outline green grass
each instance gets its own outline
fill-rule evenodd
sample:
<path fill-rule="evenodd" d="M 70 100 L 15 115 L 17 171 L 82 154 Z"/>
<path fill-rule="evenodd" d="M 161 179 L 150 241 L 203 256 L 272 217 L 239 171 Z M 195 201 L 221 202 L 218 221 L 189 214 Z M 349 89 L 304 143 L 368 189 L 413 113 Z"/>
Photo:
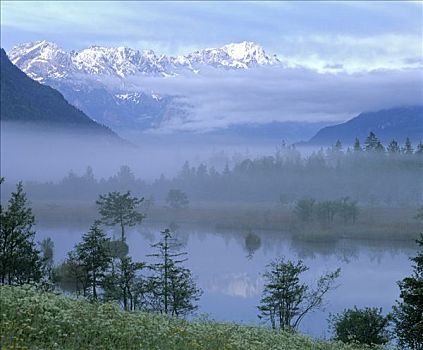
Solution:
<path fill-rule="evenodd" d="M 365 349 L 365 347 L 357 347 L 334 342 L 316 341 L 301 335 L 275 331 L 265 328 L 239 325 L 232 323 L 219 323 L 205 320 L 189 321 L 168 318 L 163 316 L 138 312 L 125 312 L 113 304 L 91 303 L 83 299 L 76 300 L 62 295 L 38 291 L 30 287 L 20 287 L 0 286 L 0 313 L 1 349 L 132 349 L 163 350 L 230 350 L 234 349 L 245 350 L 255 349 L 272 350 L 342 350 Z"/>

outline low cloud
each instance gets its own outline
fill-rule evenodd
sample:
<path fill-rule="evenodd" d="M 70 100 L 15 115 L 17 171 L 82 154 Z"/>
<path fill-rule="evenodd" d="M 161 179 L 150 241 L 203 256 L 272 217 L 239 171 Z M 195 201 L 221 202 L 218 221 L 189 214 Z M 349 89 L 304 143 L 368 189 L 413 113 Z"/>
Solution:
<path fill-rule="evenodd" d="M 364 73 L 349 74 L 345 73 L 322 73 L 302 68 L 283 68 L 269 67 L 240 71 L 211 69 L 196 75 L 167 78 L 155 78 L 135 76 L 128 79 L 135 91 L 154 92 L 159 94 L 175 96 L 173 104 L 161 126 L 161 130 L 180 130 L 201 131 L 225 127 L 233 124 L 256 123 L 265 123 L 273 121 L 296 121 L 307 122 L 326 121 L 330 122 L 337 121 L 342 122 L 361 112 L 400 106 L 421 104 L 423 93 L 423 78 L 420 70 L 415 69 L 397 70 L 381 70 Z M 178 113 L 178 108 L 183 109 L 186 113 Z"/>

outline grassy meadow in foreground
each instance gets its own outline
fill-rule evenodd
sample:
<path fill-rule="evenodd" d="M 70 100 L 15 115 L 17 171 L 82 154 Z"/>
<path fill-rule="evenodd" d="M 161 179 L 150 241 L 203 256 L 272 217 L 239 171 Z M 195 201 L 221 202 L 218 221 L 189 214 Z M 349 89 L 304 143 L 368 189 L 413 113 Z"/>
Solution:
<path fill-rule="evenodd" d="M 19 287 L 1 286 L 0 291 L 0 302 L 1 318 L 0 322 L 1 336 L 0 344 L 2 349 L 125 349 L 172 350 L 226 350 L 270 349 L 297 350 L 355 350 L 364 349 L 368 347 L 348 345 L 339 342 L 315 341 L 305 336 L 259 327 L 237 325 L 233 323 L 219 323 L 207 320 L 199 320 L 189 321 L 145 313 L 124 311 L 112 304 L 92 303 L 83 299 L 76 300 L 49 292 L 40 292 L 29 286 Z"/>

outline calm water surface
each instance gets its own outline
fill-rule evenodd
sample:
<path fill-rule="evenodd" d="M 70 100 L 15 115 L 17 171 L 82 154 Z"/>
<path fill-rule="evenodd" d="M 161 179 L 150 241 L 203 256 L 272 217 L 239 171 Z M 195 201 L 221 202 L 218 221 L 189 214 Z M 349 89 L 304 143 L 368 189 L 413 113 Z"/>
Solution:
<path fill-rule="evenodd" d="M 409 257 L 416 253 L 416 248 L 412 243 L 347 240 L 342 239 L 335 242 L 305 242 L 294 239 L 291 235 L 274 232 L 254 232 L 260 239 L 246 240 L 248 232 L 233 231 L 219 232 L 211 229 L 187 227 L 179 227 L 176 232 L 189 258 L 186 264 L 193 272 L 204 292 L 200 300 L 199 314 L 205 313 L 217 320 L 242 322 L 249 324 L 259 324 L 257 310 L 263 283 L 261 276 L 267 264 L 277 257 L 284 257 L 296 260 L 301 258 L 310 269 L 304 276 L 305 280 L 313 284 L 321 274 L 341 267 L 341 276 L 338 280 L 338 288 L 327 295 L 327 304 L 324 310 L 317 311 L 305 318 L 301 326 L 301 331 L 316 337 L 331 337 L 326 321 L 330 313 L 341 312 L 344 308 L 369 306 L 374 307 L 382 307 L 385 312 L 389 311 L 400 294 L 396 282 L 412 272 Z M 68 251 L 79 241 L 85 230 L 72 228 L 44 228 L 39 225 L 37 231 L 37 240 L 50 236 L 55 242 L 55 263 L 62 262 Z M 146 261 L 146 255 L 152 252 L 150 245 L 158 239 L 158 232 L 166 226 L 145 224 L 127 234 L 130 253 L 136 261 Z"/>

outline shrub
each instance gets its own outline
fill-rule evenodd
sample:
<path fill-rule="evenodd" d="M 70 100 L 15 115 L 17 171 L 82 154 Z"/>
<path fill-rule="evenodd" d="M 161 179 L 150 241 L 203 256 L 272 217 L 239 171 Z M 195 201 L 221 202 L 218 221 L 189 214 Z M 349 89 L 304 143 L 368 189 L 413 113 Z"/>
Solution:
<path fill-rule="evenodd" d="M 390 317 L 382 315 L 382 310 L 377 308 L 369 308 L 359 309 L 356 307 L 345 310 L 340 314 L 335 315 L 332 319 L 332 325 L 335 335 L 334 339 L 347 343 L 357 343 L 371 345 L 386 344 L 389 340 L 389 333 L 387 329 L 389 323 Z"/>

